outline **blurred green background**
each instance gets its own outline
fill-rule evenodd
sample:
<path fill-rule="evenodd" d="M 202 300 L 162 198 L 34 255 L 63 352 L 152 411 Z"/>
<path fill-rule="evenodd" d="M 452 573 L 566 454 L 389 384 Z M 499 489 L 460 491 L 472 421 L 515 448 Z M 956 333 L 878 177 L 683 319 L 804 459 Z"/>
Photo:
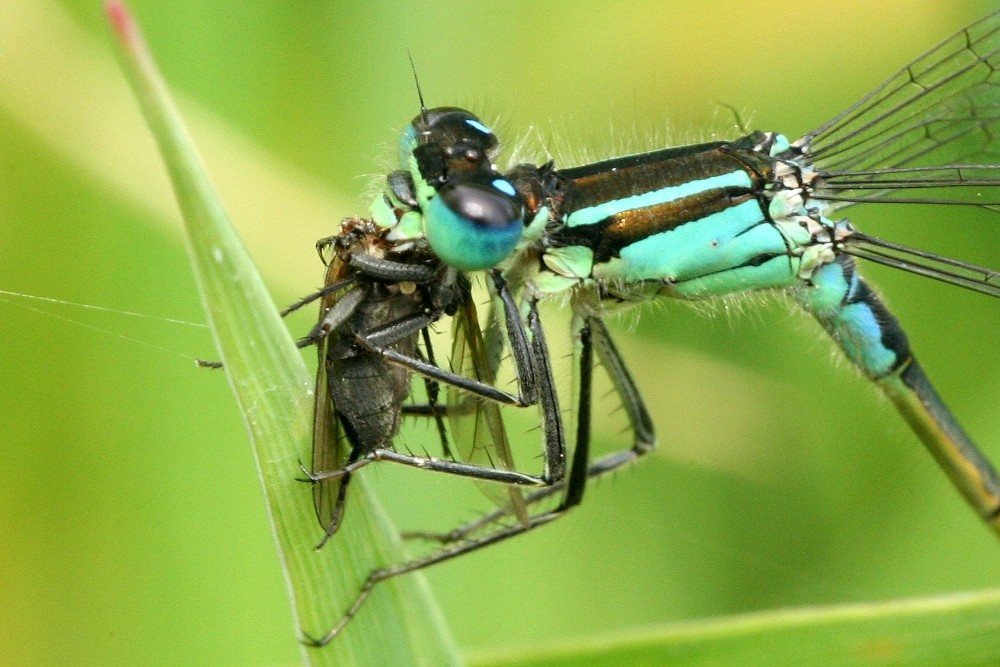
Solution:
<path fill-rule="evenodd" d="M 800 134 L 838 112 L 912 57 L 996 5 L 988 2 L 894 2 L 818 4 L 607 2 L 410 3 L 150 0 L 131 2 L 240 231 L 282 305 L 318 286 L 322 272 L 311 243 L 335 230 L 340 217 L 363 211 L 371 174 L 385 172 L 398 133 L 418 109 L 406 52 L 416 61 L 427 103 L 471 106 L 511 142 L 525 134 L 562 161 L 734 134 L 731 104 L 749 126 Z M 748 303 L 703 310 L 668 302 L 613 324 L 655 415 L 662 447 L 643 464 L 591 487 L 585 505 L 555 526 L 426 573 L 462 648 L 484 652 L 650 624 L 780 607 L 925 595 L 1000 585 L 1000 556 L 995 539 L 981 526 L 890 407 L 831 354 L 817 327 L 779 302 Z M 296 640 L 246 436 L 223 375 L 194 369 L 193 358 L 215 356 L 207 329 L 0 295 L 0 447 L 0 662 L 8 664 L 288 664 L 299 660 Z M 177 211 L 153 146 L 116 66 L 98 2 L 6 1 L 0 13 L 0 289 L 199 323 L 204 322 L 180 238 Z M 987 298 L 878 268 L 867 270 L 904 323 L 929 374 L 972 435 L 1000 462 L 1000 355 L 996 348 L 1000 309 Z M 880 236 L 997 267 L 996 220 L 981 212 L 889 207 L 851 211 L 854 222 Z M 483 506 L 467 482 L 375 466 L 364 471 L 403 528 L 443 527 Z M 599 420 L 602 449 L 626 445 L 614 420 Z M 567 351 L 555 313 L 548 340 L 557 357 Z M 427 434 L 419 429 L 402 437 L 418 448 Z M 297 334 L 308 328 L 309 314 L 289 324 Z"/>

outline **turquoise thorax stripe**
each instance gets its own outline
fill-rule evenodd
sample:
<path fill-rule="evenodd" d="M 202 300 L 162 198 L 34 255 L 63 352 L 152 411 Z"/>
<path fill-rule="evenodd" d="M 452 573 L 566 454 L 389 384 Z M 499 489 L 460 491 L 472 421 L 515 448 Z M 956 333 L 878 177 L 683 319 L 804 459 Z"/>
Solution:
<path fill-rule="evenodd" d="M 570 227 L 595 224 L 612 216 L 627 211 L 666 203 L 712 189 L 721 189 L 734 187 L 750 189 L 752 185 L 749 174 L 744 170 L 738 169 L 730 172 L 707 178 L 694 180 L 678 185 L 670 186 L 644 193 L 608 201 L 598 205 L 580 209 L 569 214 L 566 219 L 566 225 Z"/>
<path fill-rule="evenodd" d="M 788 241 L 764 215 L 757 200 L 752 199 L 665 232 L 658 233 L 623 248 L 618 257 L 594 265 L 593 278 L 607 281 L 663 281 L 677 286 L 677 296 L 704 297 L 748 290 L 790 286 L 797 283 L 797 259 L 788 256 Z M 681 286 L 689 281 L 697 281 L 686 290 Z M 779 262 L 767 261 L 776 258 Z"/>

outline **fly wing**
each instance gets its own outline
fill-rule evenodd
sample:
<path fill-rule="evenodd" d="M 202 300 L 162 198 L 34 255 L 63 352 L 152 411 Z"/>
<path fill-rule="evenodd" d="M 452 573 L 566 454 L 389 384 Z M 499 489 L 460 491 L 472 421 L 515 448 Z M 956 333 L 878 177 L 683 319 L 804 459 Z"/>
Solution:
<path fill-rule="evenodd" d="M 512 470 L 516 468 L 499 405 L 491 401 L 478 399 L 448 386 L 449 420 L 454 442 L 463 460 L 472 463 Z M 474 301 L 470 294 L 466 299 L 455 315 L 453 326 L 453 345 L 451 359 L 453 372 L 489 384 L 494 384 L 497 371 L 488 356 Z M 504 487 L 496 483 L 480 482 L 479 486 L 483 493 L 500 507 L 508 508 L 524 526 L 528 524 L 529 516 L 521 490 L 514 486 Z"/>
<path fill-rule="evenodd" d="M 312 469 L 314 473 L 333 471 L 343 468 L 347 462 L 346 449 L 328 387 L 325 356 L 327 345 L 325 338 L 319 345 L 320 351 L 315 390 L 315 405 L 313 437 Z M 343 514 L 345 497 L 350 475 L 345 475 L 340 477 L 313 482 L 313 499 L 317 518 L 326 535 L 324 541 L 334 534 L 339 527 Z"/>
<path fill-rule="evenodd" d="M 989 208 L 1000 204 L 1000 11 L 972 24 L 913 61 L 843 113 L 796 142 L 790 152 L 777 156 L 781 159 L 800 151 L 805 159 L 813 162 L 820 178 L 814 197 L 841 207 L 860 202 L 918 202 L 974 205 Z"/>
<path fill-rule="evenodd" d="M 340 470 L 348 463 L 350 447 L 341 431 L 328 381 L 328 354 L 332 335 L 325 335 L 317 343 L 318 359 L 316 376 L 312 458 L 312 471 L 316 473 Z M 313 482 L 313 499 L 317 518 L 325 534 L 320 546 L 336 532 L 342 520 L 347 488 L 351 475 L 337 477 Z M 346 265 L 336 258 L 331 262 L 327 275 L 326 285 L 331 285 L 342 279 L 346 271 Z M 343 295 L 344 290 L 325 296 L 321 302 L 320 322 Z"/>

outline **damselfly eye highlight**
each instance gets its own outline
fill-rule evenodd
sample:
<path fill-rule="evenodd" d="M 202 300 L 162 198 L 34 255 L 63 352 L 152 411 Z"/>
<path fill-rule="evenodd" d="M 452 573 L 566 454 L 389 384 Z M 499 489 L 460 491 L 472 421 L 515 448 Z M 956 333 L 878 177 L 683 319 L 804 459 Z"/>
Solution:
<path fill-rule="evenodd" d="M 414 150 L 423 146 L 431 146 L 442 152 L 446 151 L 457 157 L 464 151 L 474 151 L 480 158 L 488 161 L 490 153 L 498 144 L 497 136 L 472 113 L 456 107 L 439 107 L 424 111 L 413 119 L 403 136 L 400 145 L 400 162 L 405 166 Z"/>

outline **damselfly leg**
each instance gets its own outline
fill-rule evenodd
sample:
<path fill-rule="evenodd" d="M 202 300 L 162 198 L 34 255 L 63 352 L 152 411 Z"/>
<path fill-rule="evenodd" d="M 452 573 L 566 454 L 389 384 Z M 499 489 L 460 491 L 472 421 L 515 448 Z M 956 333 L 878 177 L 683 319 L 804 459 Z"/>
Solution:
<path fill-rule="evenodd" d="M 573 459 L 575 466 L 581 442 L 589 452 L 592 417 L 592 382 L 595 351 L 598 365 L 605 370 L 623 407 L 633 440 L 631 447 L 606 454 L 588 464 L 585 478 L 589 480 L 599 478 L 634 463 L 654 449 L 657 443 L 651 415 L 634 380 L 607 327 L 599 317 L 575 318 L 572 328 L 579 347 L 577 363 L 579 378 L 577 402 L 577 431 Z M 499 508 L 447 533 L 408 531 L 403 537 L 447 544 L 473 540 L 477 534 L 492 529 L 508 531 L 510 526 L 497 526 L 511 517 L 511 512 L 504 508 Z M 565 494 L 560 506 L 563 512 L 581 501 L 584 488 L 577 477 L 578 488 L 572 489 L 574 478 L 572 474 L 566 481 L 529 492 L 524 498 L 526 505 L 533 506 L 561 493 Z"/>
<path fill-rule="evenodd" d="M 513 511 L 501 508 L 446 534 L 407 532 L 407 537 L 431 540 L 447 545 L 424 556 L 392 566 L 374 570 L 363 583 L 356 598 L 340 620 L 322 637 L 305 637 L 306 642 L 313 646 L 323 646 L 333 640 L 357 614 L 379 583 L 498 543 L 554 521 L 582 502 L 587 482 L 591 479 L 605 475 L 637 460 L 655 447 L 655 437 L 649 412 L 604 323 L 599 318 L 579 318 L 575 325 L 579 382 L 576 410 L 576 437 L 568 475 L 565 480 L 527 494 L 524 499 L 528 507 L 535 508 L 545 500 L 562 493 L 559 504 L 548 509 L 534 509 L 525 521 L 510 521 Z M 631 448 L 608 454 L 593 463 L 589 463 L 592 413 L 592 391 L 595 350 L 624 405 L 634 440 Z M 537 358 L 546 365 L 540 376 L 539 396 L 543 414 L 551 414 L 555 423 L 544 428 L 559 428 L 557 399 L 546 356 Z M 529 331 L 535 340 L 544 340 L 535 299 L 527 301 Z"/>

